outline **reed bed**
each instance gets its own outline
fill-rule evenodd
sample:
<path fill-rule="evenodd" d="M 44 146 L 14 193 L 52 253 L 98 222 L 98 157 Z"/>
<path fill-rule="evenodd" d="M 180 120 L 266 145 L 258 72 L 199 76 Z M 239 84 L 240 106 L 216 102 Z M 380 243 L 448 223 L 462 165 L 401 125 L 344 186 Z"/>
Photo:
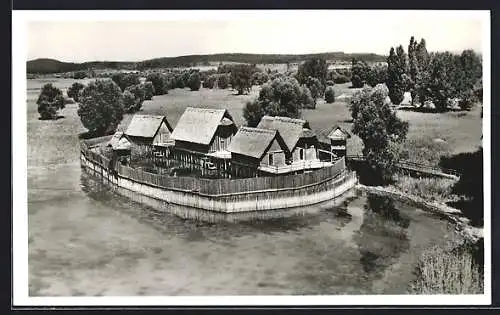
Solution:
<path fill-rule="evenodd" d="M 484 279 L 482 271 L 474 262 L 472 254 L 469 250 L 460 250 L 440 247 L 436 246 L 432 246 L 423 252 L 417 265 L 416 272 L 416 280 L 410 285 L 410 293 L 415 294 L 482 294 L 484 289 Z M 467 245 L 463 244 L 458 247 L 458 249 Z"/>
<path fill-rule="evenodd" d="M 452 193 L 452 187 L 457 181 L 457 180 L 445 178 L 439 178 L 423 177 L 417 178 L 402 174 L 397 174 L 395 177 L 395 182 L 392 186 L 395 188 L 400 190 L 405 193 L 423 198 L 430 201 L 446 202 L 451 201 L 455 201 L 459 198 Z"/>

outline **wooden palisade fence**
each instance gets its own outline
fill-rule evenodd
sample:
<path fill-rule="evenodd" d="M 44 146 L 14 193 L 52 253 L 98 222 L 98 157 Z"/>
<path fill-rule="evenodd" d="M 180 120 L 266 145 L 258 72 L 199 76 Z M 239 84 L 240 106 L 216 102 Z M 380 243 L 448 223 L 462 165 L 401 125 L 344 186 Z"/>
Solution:
<path fill-rule="evenodd" d="M 157 174 L 134 168 L 117 163 L 116 171 L 118 175 L 139 182 L 149 184 L 167 189 L 179 189 L 177 190 L 196 192 L 206 195 L 216 195 L 245 193 L 255 191 L 261 192 L 267 190 L 275 190 L 304 187 L 335 178 L 344 173 L 346 169 L 345 160 L 343 157 L 329 167 L 325 167 L 312 171 L 295 175 L 291 175 L 267 177 L 257 177 L 237 179 L 229 179 L 225 178 L 217 179 L 209 179 L 190 177 L 180 177 Z M 92 150 L 90 145 L 84 139 L 81 146 L 81 152 L 88 160 L 92 161 L 106 169 L 109 167 L 110 159 Z"/>

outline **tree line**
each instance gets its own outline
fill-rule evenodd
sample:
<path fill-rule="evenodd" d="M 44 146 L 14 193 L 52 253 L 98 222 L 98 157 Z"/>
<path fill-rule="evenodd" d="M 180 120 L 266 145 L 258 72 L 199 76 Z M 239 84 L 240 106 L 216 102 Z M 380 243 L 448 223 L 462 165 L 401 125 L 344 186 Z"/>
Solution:
<path fill-rule="evenodd" d="M 417 41 L 411 36 L 407 51 L 400 44 L 397 48 L 391 47 L 386 65 L 379 64 L 371 67 L 361 60 L 352 60 L 352 87 L 361 88 L 366 84 L 373 87 L 384 82 L 388 88 L 388 95 L 393 105 L 399 105 L 404 99 L 404 93 L 409 92 L 411 96 L 411 105 L 422 107 L 432 103 L 437 111 L 445 111 L 452 107 L 454 100 L 462 110 L 470 110 L 475 102 L 482 101 L 482 61 L 480 56 L 472 50 L 465 50 L 458 54 L 447 52 L 434 52 L 430 53 L 427 51 L 425 39 Z"/>

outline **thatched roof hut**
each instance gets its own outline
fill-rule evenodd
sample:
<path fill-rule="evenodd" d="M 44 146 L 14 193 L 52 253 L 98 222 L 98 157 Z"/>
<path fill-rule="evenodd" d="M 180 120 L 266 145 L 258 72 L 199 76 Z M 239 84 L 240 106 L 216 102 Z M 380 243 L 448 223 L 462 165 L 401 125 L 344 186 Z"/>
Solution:
<path fill-rule="evenodd" d="M 196 108 L 188 107 L 181 116 L 172 134 L 172 136 L 175 141 L 204 145 L 206 146 L 211 144 L 218 129 L 228 129 L 233 135 L 237 129 L 233 119 L 226 109 Z"/>
<path fill-rule="evenodd" d="M 316 135 L 318 136 L 318 140 L 322 142 L 330 143 L 331 140 L 345 140 L 350 138 L 351 134 L 345 129 L 338 125 L 334 125 L 334 126 L 322 130 Z"/>
<path fill-rule="evenodd" d="M 246 127 L 241 127 L 233 138 L 228 148 L 231 154 L 237 154 L 261 160 L 267 151 L 272 150 L 278 150 L 287 151 L 288 149 L 283 139 L 278 131 L 269 129 L 265 129 Z"/>
<path fill-rule="evenodd" d="M 284 140 L 290 152 L 294 150 L 298 143 L 301 138 L 314 138 L 315 136 L 314 132 L 310 129 L 309 124 L 307 121 L 301 119 L 297 119 L 286 117 L 274 116 L 276 117 L 268 116 L 264 116 L 261 120 L 257 126 L 257 128 L 277 130 L 281 136 Z"/>
<path fill-rule="evenodd" d="M 123 132 L 119 131 L 117 131 L 108 142 L 106 146 L 111 148 L 115 151 L 129 151 L 131 148 L 131 144 L 127 137 Z"/>
<path fill-rule="evenodd" d="M 125 133 L 128 137 L 132 138 L 141 138 L 145 140 L 147 139 L 152 141 L 162 127 L 168 129 L 168 132 L 172 132 L 172 128 L 165 116 L 157 115 L 140 115 L 136 114 L 133 117 Z"/>

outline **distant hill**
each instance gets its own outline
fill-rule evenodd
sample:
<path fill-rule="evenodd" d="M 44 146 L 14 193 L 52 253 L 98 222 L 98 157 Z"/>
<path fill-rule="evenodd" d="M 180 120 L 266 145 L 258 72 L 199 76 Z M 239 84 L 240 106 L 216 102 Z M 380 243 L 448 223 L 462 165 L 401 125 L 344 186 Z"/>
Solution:
<path fill-rule="evenodd" d="M 82 70 L 86 70 L 90 68 L 97 69 L 146 69 L 162 67 L 179 67 L 205 64 L 211 62 L 232 62 L 256 64 L 266 64 L 293 63 L 302 61 L 311 58 L 323 58 L 327 60 L 344 61 L 350 61 L 354 58 L 362 59 L 368 62 L 377 62 L 386 60 L 386 56 L 368 53 L 362 53 L 348 54 L 341 52 L 332 52 L 328 53 L 306 54 L 295 55 L 289 54 L 284 55 L 278 54 L 257 54 L 231 53 L 204 55 L 193 55 L 157 58 L 138 62 L 95 61 L 82 63 L 69 63 L 51 59 L 36 59 L 27 62 L 27 72 L 40 74 L 68 72 Z"/>
<path fill-rule="evenodd" d="M 73 71 L 81 69 L 81 64 L 73 63 L 67 63 L 52 59 L 35 59 L 37 60 L 27 61 L 27 73 L 45 73 L 66 72 Z"/>
<path fill-rule="evenodd" d="M 27 62 L 27 73 L 34 74 L 62 73 L 82 70 L 95 69 L 134 69 L 136 62 L 118 62 L 100 61 L 96 61 L 81 63 L 74 63 L 62 62 L 57 60 L 51 59 L 36 59 Z"/>

